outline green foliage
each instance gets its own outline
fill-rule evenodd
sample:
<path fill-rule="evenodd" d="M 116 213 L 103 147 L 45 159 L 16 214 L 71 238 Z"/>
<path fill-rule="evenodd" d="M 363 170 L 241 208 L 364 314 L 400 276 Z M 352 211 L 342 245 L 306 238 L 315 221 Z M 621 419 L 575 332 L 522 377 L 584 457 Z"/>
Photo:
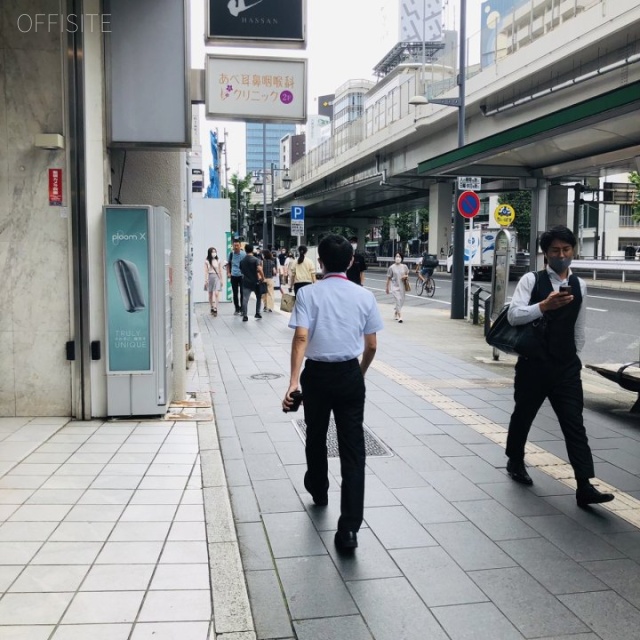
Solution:
<path fill-rule="evenodd" d="M 222 188 L 222 196 L 231 200 L 231 209 L 233 213 L 232 218 L 232 230 L 237 231 L 238 209 L 242 208 L 243 194 L 243 190 L 251 188 L 252 180 L 251 174 L 247 174 L 244 178 L 240 178 L 239 174 L 236 172 L 230 176 L 230 188 L 228 189 Z"/>
<path fill-rule="evenodd" d="M 527 247 L 529 242 L 531 223 L 531 208 L 532 196 L 531 191 L 516 191 L 502 194 L 499 198 L 499 204 L 510 204 L 515 209 L 515 218 L 512 226 L 517 230 L 518 236 L 518 242 L 521 248 Z M 490 212 L 490 216 L 493 216 L 493 212 Z"/>
<path fill-rule="evenodd" d="M 640 222 L 640 174 L 636 171 L 632 171 L 628 177 L 630 182 L 635 186 L 636 190 L 634 196 L 632 208 L 634 221 Z"/>

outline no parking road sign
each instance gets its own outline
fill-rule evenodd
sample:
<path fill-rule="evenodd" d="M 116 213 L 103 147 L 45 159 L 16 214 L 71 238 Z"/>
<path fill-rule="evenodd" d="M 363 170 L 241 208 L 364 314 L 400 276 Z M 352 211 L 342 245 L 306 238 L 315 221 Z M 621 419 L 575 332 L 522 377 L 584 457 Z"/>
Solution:
<path fill-rule="evenodd" d="M 459 195 L 457 203 L 458 210 L 461 215 L 466 218 L 472 218 L 476 216 L 480 209 L 480 200 L 478 195 L 472 191 L 465 191 Z"/>

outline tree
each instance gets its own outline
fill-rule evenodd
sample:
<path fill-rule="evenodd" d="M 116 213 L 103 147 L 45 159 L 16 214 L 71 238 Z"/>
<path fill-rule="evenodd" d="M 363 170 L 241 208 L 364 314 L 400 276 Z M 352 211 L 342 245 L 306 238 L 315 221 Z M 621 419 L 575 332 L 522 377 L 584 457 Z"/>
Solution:
<path fill-rule="evenodd" d="M 636 192 L 634 196 L 632 207 L 632 215 L 634 221 L 640 222 L 640 174 L 636 171 L 632 171 L 629 175 L 629 181 L 635 186 Z"/>
<path fill-rule="evenodd" d="M 516 230 L 518 234 L 518 242 L 521 247 L 527 246 L 529 242 L 531 223 L 531 206 L 532 196 L 531 191 L 516 191 L 502 194 L 499 198 L 499 204 L 510 204 L 515 209 L 515 218 L 512 225 Z"/>
<path fill-rule="evenodd" d="M 237 229 L 238 225 L 239 212 L 242 208 L 244 190 L 251 188 L 252 178 L 251 174 L 247 174 L 244 178 L 240 178 L 239 174 L 236 172 L 231 175 L 230 181 L 232 189 L 222 188 L 222 196 L 230 199 L 233 213 L 231 224 L 232 229 L 241 234 L 241 229 Z"/>

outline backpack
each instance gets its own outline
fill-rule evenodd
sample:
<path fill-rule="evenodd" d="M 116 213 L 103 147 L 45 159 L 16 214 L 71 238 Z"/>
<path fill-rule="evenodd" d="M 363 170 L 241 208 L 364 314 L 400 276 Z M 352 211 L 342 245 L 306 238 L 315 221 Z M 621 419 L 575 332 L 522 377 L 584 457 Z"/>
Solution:
<path fill-rule="evenodd" d="M 435 254 L 428 254 L 423 254 L 422 265 L 423 268 L 435 268 L 439 266 L 439 260 Z"/>

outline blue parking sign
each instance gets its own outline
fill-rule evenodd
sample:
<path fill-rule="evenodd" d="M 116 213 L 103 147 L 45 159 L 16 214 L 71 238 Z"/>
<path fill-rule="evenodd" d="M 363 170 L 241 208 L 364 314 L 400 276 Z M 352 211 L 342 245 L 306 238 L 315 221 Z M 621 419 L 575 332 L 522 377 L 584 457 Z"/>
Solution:
<path fill-rule="evenodd" d="M 293 205 L 291 209 L 291 221 L 305 221 L 305 206 Z"/>

